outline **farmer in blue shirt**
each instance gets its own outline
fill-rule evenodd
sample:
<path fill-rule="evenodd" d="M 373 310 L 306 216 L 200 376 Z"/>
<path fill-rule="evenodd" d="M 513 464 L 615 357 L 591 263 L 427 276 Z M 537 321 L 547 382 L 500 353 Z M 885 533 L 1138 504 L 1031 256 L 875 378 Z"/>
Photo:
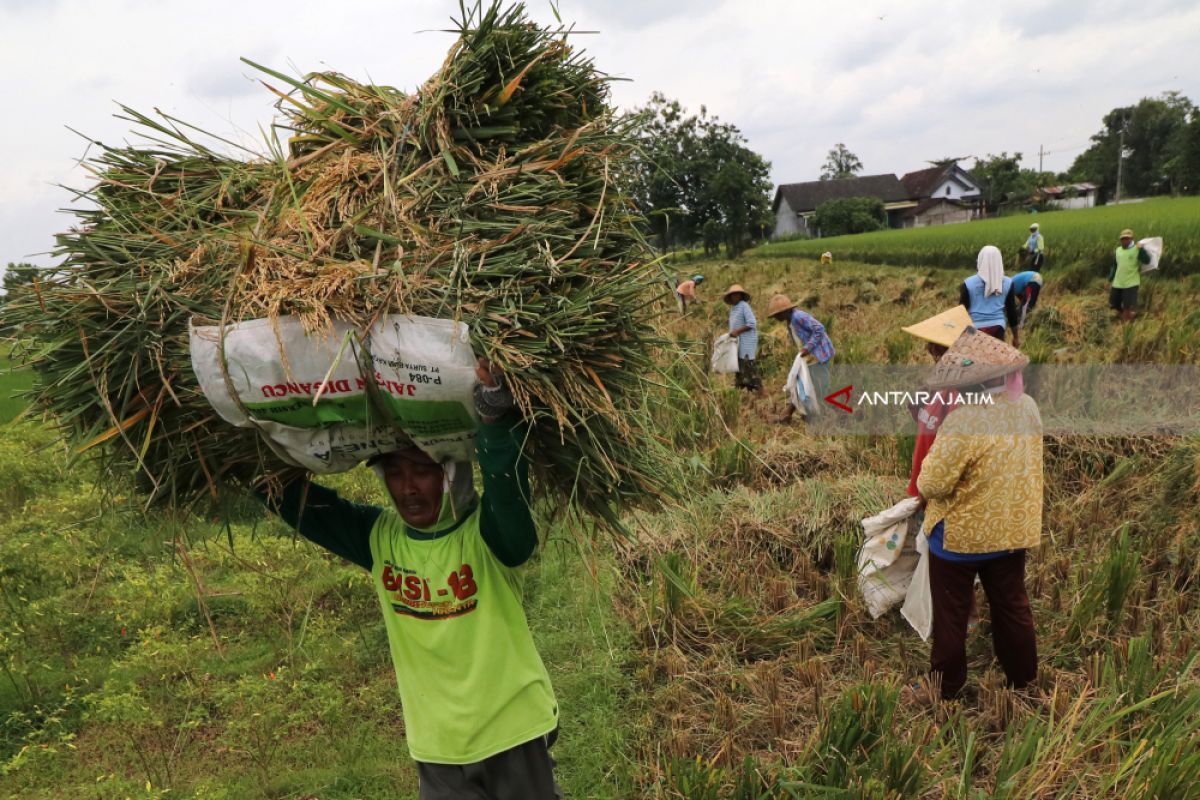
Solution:
<path fill-rule="evenodd" d="M 816 398 L 823 398 L 828 394 L 830 379 L 829 363 L 836 353 L 823 324 L 810 314 L 798 308 L 783 293 L 771 297 L 768 307 L 768 315 L 773 319 L 787 324 L 789 336 L 806 360 Z M 778 422 L 784 423 L 789 422 L 796 408 L 790 404 Z"/>
<path fill-rule="evenodd" d="M 724 302 L 731 306 L 729 321 L 729 336 L 738 340 L 738 362 L 739 368 L 735 382 L 736 387 L 763 394 L 762 380 L 756 362 L 757 344 L 758 340 L 756 318 L 749 304 L 750 294 L 739 284 L 733 284 L 724 295 Z"/>
<path fill-rule="evenodd" d="M 1018 308 L 1018 315 L 1017 320 L 1013 327 L 1013 334 L 1014 346 L 1018 346 L 1019 334 L 1023 329 L 1028 315 L 1035 308 L 1043 283 L 1043 279 L 1040 273 L 1035 271 L 1025 271 L 1013 276 L 1010 291 Z"/>
<path fill-rule="evenodd" d="M 1007 327 L 1014 326 L 1014 346 L 1019 346 L 1019 335 L 1015 328 L 1019 316 L 1015 298 L 1011 292 L 1012 279 L 1004 275 L 1003 258 L 998 248 L 988 244 L 980 250 L 977 259 L 977 273 L 963 282 L 960 288 L 959 303 L 967 309 L 976 329 L 1003 341 Z"/>

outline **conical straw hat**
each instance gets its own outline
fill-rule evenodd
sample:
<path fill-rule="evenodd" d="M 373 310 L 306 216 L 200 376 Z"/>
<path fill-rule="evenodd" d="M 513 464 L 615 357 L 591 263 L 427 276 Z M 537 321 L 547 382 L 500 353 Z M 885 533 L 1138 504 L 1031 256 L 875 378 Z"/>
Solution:
<path fill-rule="evenodd" d="M 973 324 L 968 311 L 964 306 L 960 305 L 913 325 L 902 328 L 903 331 L 922 339 L 944 347 L 951 347 L 966 328 Z"/>
<path fill-rule="evenodd" d="M 796 307 L 785 294 L 774 294 L 768 303 L 767 316 L 772 317 L 781 312 L 792 309 Z"/>
<path fill-rule="evenodd" d="M 734 293 L 742 293 L 747 301 L 751 300 L 751 295 L 739 284 L 732 284 L 722 297 L 727 298 Z"/>
<path fill-rule="evenodd" d="M 925 386 L 930 389 L 943 389 L 976 385 L 1021 369 L 1029 363 L 1028 357 L 1015 348 L 987 334 L 981 333 L 973 327 L 968 327 L 936 364 L 930 379 Z"/>

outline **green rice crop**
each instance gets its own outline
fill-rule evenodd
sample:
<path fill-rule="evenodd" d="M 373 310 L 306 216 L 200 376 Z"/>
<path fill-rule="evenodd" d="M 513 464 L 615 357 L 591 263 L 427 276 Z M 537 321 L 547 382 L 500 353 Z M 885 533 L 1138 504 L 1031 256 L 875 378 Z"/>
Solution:
<path fill-rule="evenodd" d="M 1158 235 L 1164 239 L 1164 254 L 1160 267 L 1162 274 L 1200 274 L 1200 243 L 1195 234 L 1200 215 L 1200 197 L 1156 199 L 1122 205 L 1004 217 L 959 224 L 886 231 L 818 239 L 799 239 L 763 245 L 747 254 L 752 257 L 799 257 L 817 259 L 825 251 L 833 253 L 835 271 L 839 259 L 881 264 L 972 268 L 982 246 L 992 244 L 1004 251 L 1007 271 L 1015 267 L 1017 254 L 1028 235 L 1028 225 L 1038 221 L 1047 249 L 1045 272 L 1050 275 L 1068 265 L 1081 264 L 1094 276 L 1107 275 L 1120 230 L 1130 227 L 1139 239 Z"/>

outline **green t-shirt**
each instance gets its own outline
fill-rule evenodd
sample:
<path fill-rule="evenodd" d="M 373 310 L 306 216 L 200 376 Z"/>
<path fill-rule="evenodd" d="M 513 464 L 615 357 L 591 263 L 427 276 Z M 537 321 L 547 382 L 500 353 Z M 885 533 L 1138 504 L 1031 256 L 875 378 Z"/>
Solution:
<path fill-rule="evenodd" d="M 401 698 L 411 755 L 420 762 L 470 764 L 550 732 L 557 725 L 557 707 L 547 672 L 535 648 L 521 605 L 520 567 L 536 549 L 537 533 L 529 508 L 528 466 L 522 454 L 525 426 L 508 421 L 479 424 L 475 446 L 484 489 L 478 503 L 457 525 L 439 526 L 436 533 L 407 528 L 395 510 L 349 502 L 330 489 L 303 481 L 289 483 L 278 497 L 261 496 L 265 503 L 303 536 L 368 571 L 382 607 Z"/>
<path fill-rule="evenodd" d="M 1148 263 L 1149 259 L 1139 257 L 1142 252 L 1142 248 L 1135 246 L 1127 248 L 1118 246 L 1115 251 L 1116 268 L 1112 281 L 1112 287 L 1116 289 L 1130 288 L 1140 285 L 1140 271 L 1139 262 Z"/>
<path fill-rule="evenodd" d="M 479 506 L 450 533 L 422 540 L 411 535 L 396 512 L 387 509 L 379 516 L 371 533 L 372 579 L 382 608 L 401 699 L 410 753 L 416 761 L 447 764 L 471 764 L 550 732 L 557 726 L 557 706 L 547 671 L 535 647 L 521 604 L 521 578 L 516 569 L 503 565 L 481 537 Z"/>

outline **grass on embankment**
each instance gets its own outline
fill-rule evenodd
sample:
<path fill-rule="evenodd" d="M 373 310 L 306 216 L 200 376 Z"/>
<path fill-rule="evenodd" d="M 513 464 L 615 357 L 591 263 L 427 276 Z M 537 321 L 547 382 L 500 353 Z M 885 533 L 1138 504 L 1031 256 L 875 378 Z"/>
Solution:
<path fill-rule="evenodd" d="M 997 245 L 1005 255 L 1006 267 L 1011 273 L 1016 264 L 1016 255 L 1028 236 L 1029 224 L 1038 221 L 1047 246 L 1046 272 L 1051 273 L 1073 264 L 1082 264 L 1099 276 L 1107 274 L 1120 230 L 1132 227 L 1138 239 L 1160 235 L 1165 241 L 1161 273 L 1178 276 L 1200 272 L 1200 240 L 1195 233 L 1200 214 L 1200 197 L 1162 198 L 1123 205 L 1005 217 L 917 229 L 890 230 L 846 236 L 767 243 L 746 254 L 750 257 L 790 257 L 814 260 L 828 250 L 836 259 L 882 264 L 950 267 L 973 270 L 978 251 L 986 244 Z"/>
<path fill-rule="evenodd" d="M 416 798 L 415 770 L 407 753 L 398 694 L 377 600 L 365 573 L 294 537 L 276 521 L 247 519 L 227 530 L 215 522 L 143 514 L 121 502 L 105 505 L 86 467 L 72 470 L 48 428 L 29 422 L 0 427 L 0 603 L 0 786 L 3 800 L 195 798 L 201 800 Z M 579 553 L 575 534 L 554 525 L 548 545 L 527 571 L 527 614 L 559 699 L 562 727 L 555 754 L 560 782 L 572 797 L 626 798 L 633 795 L 629 718 L 630 684 L 624 661 L 632 652 L 627 629 L 611 609 L 614 576 L 591 555 Z M 362 502 L 382 500 L 373 474 L 362 470 L 329 481 Z"/>
<path fill-rule="evenodd" d="M 32 373 L 27 369 L 14 368 L 8 356 L 8 347 L 0 342 L 0 425 L 8 422 L 15 418 L 26 406 L 25 400 L 18 395 L 29 390 L 32 384 Z"/>

